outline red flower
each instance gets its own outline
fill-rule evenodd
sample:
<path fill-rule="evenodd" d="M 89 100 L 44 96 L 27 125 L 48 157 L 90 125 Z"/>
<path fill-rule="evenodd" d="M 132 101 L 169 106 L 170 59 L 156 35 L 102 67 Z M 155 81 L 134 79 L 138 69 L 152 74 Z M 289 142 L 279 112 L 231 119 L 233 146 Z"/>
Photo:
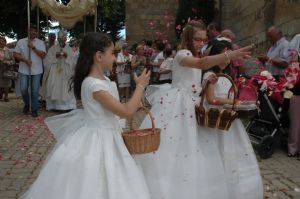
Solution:
<path fill-rule="evenodd" d="M 274 92 L 272 95 L 273 99 L 280 104 L 282 104 L 284 100 L 284 99 L 281 93 L 279 92 Z"/>
<path fill-rule="evenodd" d="M 263 64 L 257 59 L 255 61 L 256 66 L 257 65 Z"/>
<path fill-rule="evenodd" d="M 256 80 L 260 80 L 263 81 L 267 80 L 267 77 L 265 76 L 258 75 L 254 75 L 253 74 L 252 79 Z"/>

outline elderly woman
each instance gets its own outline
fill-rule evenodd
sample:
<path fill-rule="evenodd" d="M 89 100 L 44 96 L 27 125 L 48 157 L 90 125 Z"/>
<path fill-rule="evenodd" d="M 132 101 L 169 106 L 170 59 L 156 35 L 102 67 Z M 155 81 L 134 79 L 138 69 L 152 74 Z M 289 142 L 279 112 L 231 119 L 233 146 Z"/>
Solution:
<path fill-rule="evenodd" d="M 4 102 L 8 102 L 9 101 L 8 96 L 9 89 L 12 85 L 11 79 L 4 76 L 4 74 L 14 62 L 13 59 L 12 54 L 11 54 L 6 46 L 6 41 L 5 37 L 1 37 L 0 35 L 0 90 L 1 88 L 0 95 L 1 93 L 0 98 L 2 99 L 4 93 Z"/>

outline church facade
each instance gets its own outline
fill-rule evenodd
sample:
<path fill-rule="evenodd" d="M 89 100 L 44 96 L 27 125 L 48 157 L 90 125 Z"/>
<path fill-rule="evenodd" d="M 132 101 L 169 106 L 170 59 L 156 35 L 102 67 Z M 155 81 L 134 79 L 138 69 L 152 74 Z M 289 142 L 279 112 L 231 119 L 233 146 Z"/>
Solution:
<path fill-rule="evenodd" d="M 220 15 L 219 19 L 222 29 L 228 28 L 233 30 L 236 33 L 238 42 L 243 45 L 254 43 L 263 49 L 267 44 L 265 34 L 266 29 L 272 25 L 278 26 L 283 32 L 285 36 L 289 39 L 296 34 L 300 33 L 300 0 L 225 0 L 215 0 L 215 5 L 219 15 Z M 172 16 L 175 20 L 178 7 L 179 0 L 126 0 L 126 40 L 130 43 L 136 43 L 144 39 L 148 39 L 152 40 L 156 38 L 159 33 L 168 34 L 169 38 L 175 38 L 175 28 L 173 23 L 169 28 L 166 25 Z"/>

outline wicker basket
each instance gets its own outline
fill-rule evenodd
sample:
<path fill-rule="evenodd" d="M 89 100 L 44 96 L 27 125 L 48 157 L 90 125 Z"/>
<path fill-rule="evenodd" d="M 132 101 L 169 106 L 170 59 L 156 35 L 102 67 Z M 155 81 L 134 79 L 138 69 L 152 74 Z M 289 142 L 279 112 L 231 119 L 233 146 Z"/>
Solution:
<path fill-rule="evenodd" d="M 126 146 L 128 150 L 131 154 L 141 154 L 153 152 L 157 150 L 158 150 L 160 143 L 160 133 L 161 129 L 157 128 L 155 128 L 154 120 L 149 110 L 145 107 L 141 107 L 150 117 L 152 125 L 152 128 L 142 129 L 133 129 L 132 120 L 129 120 L 129 131 L 125 131 L 122 135 Z"/>
<path fill-rule="evenodd" d="M 236 120 L 238 113 L 234 110 L 235 108 L 234 102 L 230 109 L 226 109 L 220 110 L 217 108 L 210 108 L 206 110 L 203 105 L 205 97 L 206 91 L 210 82 L 209 80 L 204 83 L 203 88 L 201 92 L 201 96 L 200 106 L 196 105 L 195 108 L 195 112 L 198 125 L 205 127 L 221 129 L 222 130 L 228 130 L 230 127 L 235 118 Z M 237 91 L 236 87 L 231 77 L 225 74 L 220 74 L 216 76 L 219 77 L 225 77 L 230 80 L 233 86 L 234 96 L 234 100 L 236 99 L 236 95 Z M 228 97 L 229 97 L 230 92 L 229 90 Z"/>

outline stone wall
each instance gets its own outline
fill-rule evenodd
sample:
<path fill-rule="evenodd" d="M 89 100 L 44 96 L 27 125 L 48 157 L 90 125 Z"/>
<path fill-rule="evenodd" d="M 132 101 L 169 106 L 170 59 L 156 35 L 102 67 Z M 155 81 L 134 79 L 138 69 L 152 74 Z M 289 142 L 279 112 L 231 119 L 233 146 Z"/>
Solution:
<path fill-rule="evenodd" d="M 167 19 L 163 18 L 166 16 L 169 17 L 173 17 L 173 20 L 176 16 L 176 12 L 178 8 L 178 0 L 126 0 L 126 38 L 127 42 L 131 44 L 139 42 L 143 39 L 151 39 L 149 40 L 157 39 L 157 32 L 161 33 L 166 36 L 171 40 L 175 37 L 175 32 L 174 25 L 171 24 L 168 29 L 166 22 L 171 20 L 169 18 Z M 151 29 L 150 23 L 153 23 L 153 29 Z"/>
<path fill-rule="evenodd" d="M 230 28 L 236 33 L 238 42 L 242 45 L 253 43 L 257 44 L 259 52 L 268 49 L 270 45 L 267 41 L 266 43 L 265 32 L 269 26 L 274 25 L 280 27 L 289 41 L 295 34 L 300 33 L 300 0 L 216 0 L 216 6 L 221 5 L 221 22 L 222 28 Z M 178 7 L 179 0 L 126 0 L 126 39 L 130 44 L 139 42 L 143 39 L 157 39 L 155 31 L 166 31 L 164 16 L 166 11 L 175 18 Z M 171 26 L 168 31 L 168 36 L 171 40 L 175 38 L 175 32 L 174 27 Z M 155 30 L 151 30 L 149 24 L 151 22 L 155 22 Z"/>
<path fill-rule="evenodd" d="M 222 19 L 221 23 L 223 28 L 229 28 L 233 30 L 237 35 L 238 40 L 241 45 L 245 45 L 250 43 L 254 43 L 258 45 L 258 49 L 265 50 L 271 45 L 266 42 L 265 33 L 266 29 L 272 25 L 278 26 L 283 32 L 289 41 L 295 34 L 300 33 L 300 0 L 231 0 L 223 0 L 222 7 Z"/>

